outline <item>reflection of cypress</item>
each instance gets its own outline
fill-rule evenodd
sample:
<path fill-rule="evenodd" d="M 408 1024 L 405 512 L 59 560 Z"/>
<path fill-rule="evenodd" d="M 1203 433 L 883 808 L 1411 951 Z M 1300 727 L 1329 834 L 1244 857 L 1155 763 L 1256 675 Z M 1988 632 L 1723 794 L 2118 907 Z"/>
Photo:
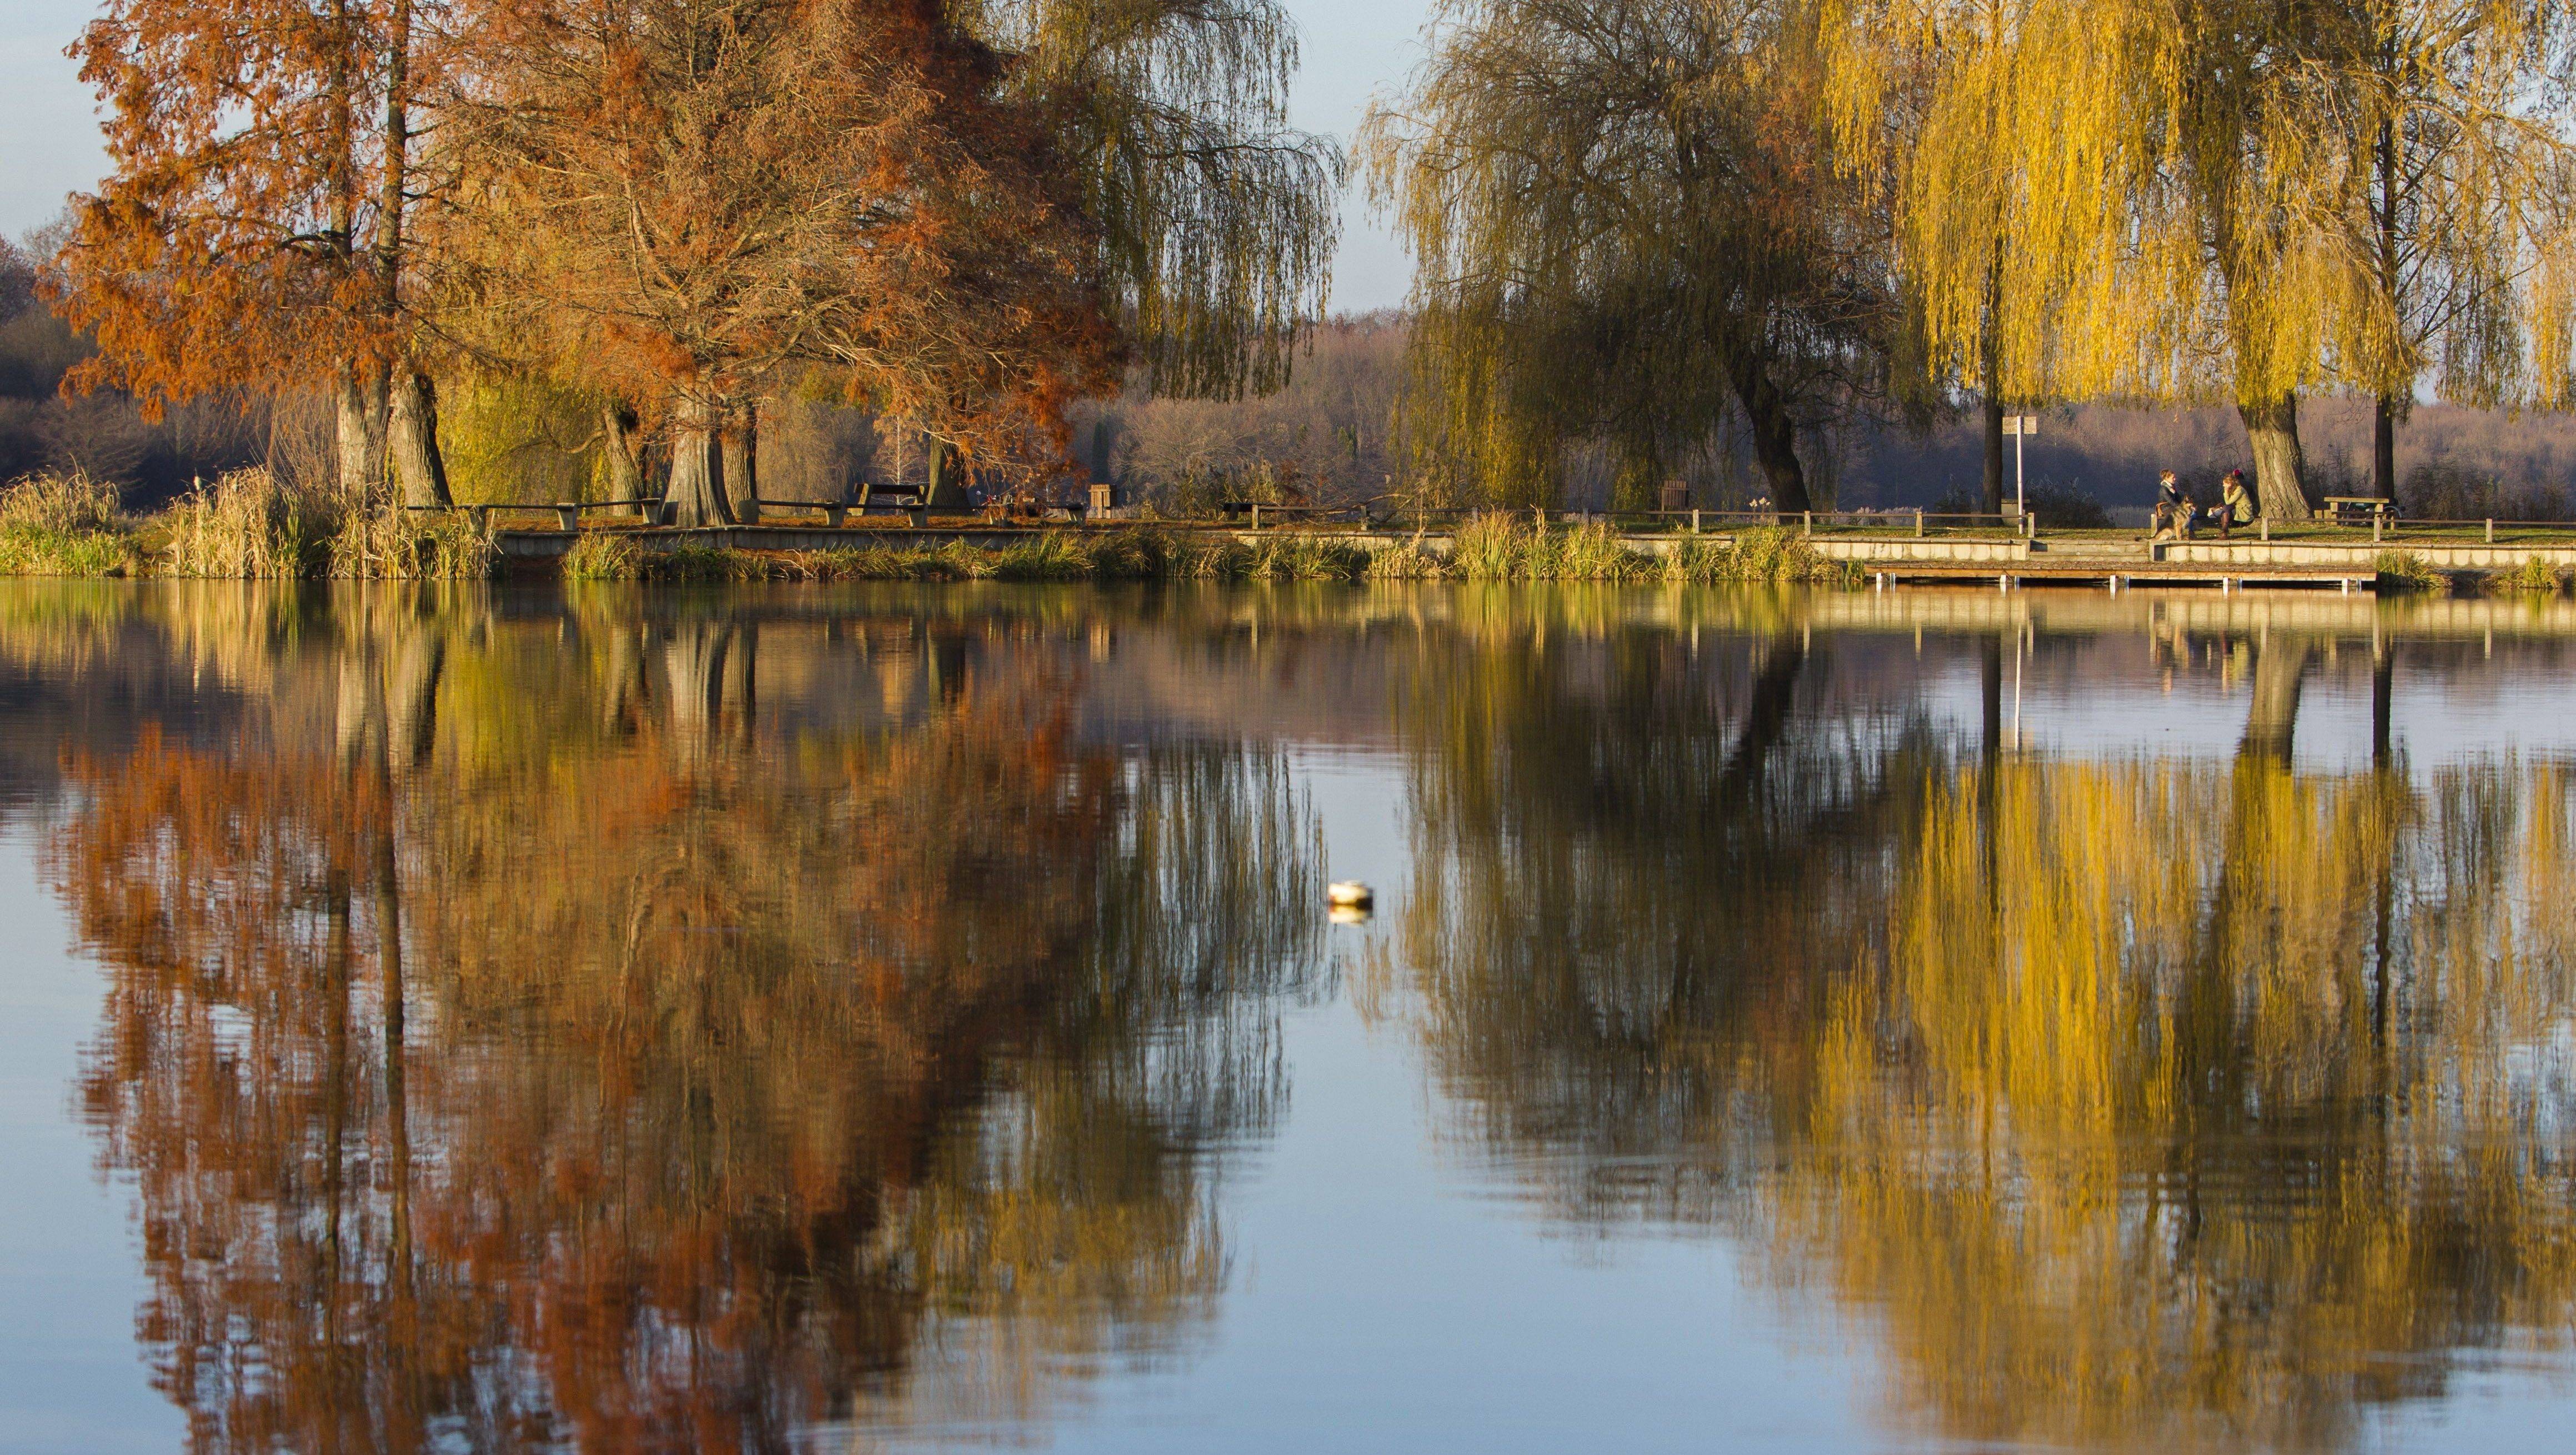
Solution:
<path fill-rule="evenodd" d="M 1785 1281 L 1829 1290 L 1886 1338 L 1897 1418 L 1957 1441 L 2158 1447 L 2343 1445 L 2359 1438 L 2367 1405 L 2441 1392 L 2457 1350 L 2563 1337 L 2576 1297 L 2565 1033 L 2576 1005 L 2569 786 L 2560 772 L 2491 763 L 2411 787 L 2391 763 L 2351 777 L 2297 777 L 2287 763 L 2313 643 L 2278 631 L 2251 662 L 2249 727 L 2234 763 L 2072 763 L 1998 752 L 2000 651 L 1979 646 L 1983 742 L 1940 754 L 1902 732 L 1835 746 L 1793 713 L 1746 812 L 1718 811 L 1729 750 L 1760 717 L 1761 646 L 1680 672 L 1650 638 L 1430 657 L 1419 715 L 1416 880 L 1402 936 L 1428 1062 L 1460 1114 L 1459 1138 L 1564 1218 L 1701 1221 L 1758 1241 Z"/>
<path fill-rule="evenodd" d="M 1208 1316 L 1227 1264 L 1206 1151 L 1269 1126 L 1286 1091 L 1267 1010 L 1314 962 L 1312 821 L 1275 761 L 1214 750 L 1164 750 L 1126 766 L 1069 738 L 1066 687 L 1033 653 L 980 657 L 969 626 L 930 644 L 903 618 L 756 632 L 702 613 L 670 622 L 657 659 L 618 616 L 471 629 L 362 598 L 324 616 L 326 649 L 280 640 L 265 667 L 276 717 L 220 753 L 167 746 L 72 764 L 83 807 L 57 834 L 52 873 L 112 977 L 107 1021 L 83 1080 L 109 1163 L 137 1177 L 155 1292 L 142 1326 L 200 1448 L 505 1447 L 565 1439 L 600 1448 L 776 1447 L 816 1418 L 1038 1413 L 1076 1353 L 1179 1338 Z M 768 683 L 837 672 L 851 635 L 873 638 L 880 663 L 946 661 L 941 687 L 903 696 L 903 722 L 833 736 L 763 737 Z M 972 1323 L 977 1336 L 921 1338 L 929 1322 Z"/>

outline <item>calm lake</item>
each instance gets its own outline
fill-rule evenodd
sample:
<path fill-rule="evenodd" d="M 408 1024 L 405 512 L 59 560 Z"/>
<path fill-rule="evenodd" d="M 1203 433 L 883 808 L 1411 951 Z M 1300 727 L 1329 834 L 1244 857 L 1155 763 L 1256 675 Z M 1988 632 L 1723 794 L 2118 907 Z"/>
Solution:
<path fill-rule="evenodd" d="M 2308 595 L 1864 594 L 1446 587 L 441 590 L 0 581 L 0 1450 L 934 1449 L 992 1444 L 1123 1452 L 2564 1448 L 2576 1392 L 2576 606 Z M 1334 880 L 1373 885 L 1373 913 L 1329 913 Z"/>

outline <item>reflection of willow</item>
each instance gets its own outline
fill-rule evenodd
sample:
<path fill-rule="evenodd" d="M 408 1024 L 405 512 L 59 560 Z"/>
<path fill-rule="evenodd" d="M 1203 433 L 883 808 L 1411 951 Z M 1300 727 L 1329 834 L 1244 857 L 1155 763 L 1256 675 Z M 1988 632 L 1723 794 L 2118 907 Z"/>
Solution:
<path fill-rule="evenodd" d="M 1547 1150 L 1562 1175 L 1542 1188 L 1576 1217 L 1638 1202 L 1687 1210 L 1719 1189 L 1702 1174 L 1670 1175 L 1674 1137 L 1722 1153 L 1730 1066 L 1705 1063 L 1770 1055 L 1770 1029 L 1798 1024 L 1817 989 L 1794 945 L 1825 959 L 1867 929 L 1868 900 L 1845 889 L 1871 880 L 1886 817 L 1903 814 L 1913 775 L 1895 771 L 1914 739 L 1901 725 L 1850 738 L 1799 731 L 1799 700 L 1827 670 L 1794 631 L 1690 652 L 1671 634 L 1630 632 L 1545 645 L 1503 636 L 1428 657 L 1417 679 L 1416 873 L 1402 927 L 1402 949 L 1419 982 L 1433 1067 L 1481 1123 L 1475 1134 L 1509 1151 Z"/>
<path fill-rule="evenodd" d="M 1205 1317 L 1224 1273 L 1207 1143 L 1261 1130 L 1283 1093 L 1265 1022 L 1244 1004 L 1312 954 L 1276 883 L 1312 862 L 1275 771 L 1218 756 L 1124 765 L 1067 737 L 1061 685 L 998 665 L 924 696 L 909 728 L 760 744 L 747 729 L 760 672 L 797 673 L 800 636 L 711 618 L 448 635 L 437 617 L 372 610 L 340 617 L 332 750 L 185 751 L 162 744 L 72 769 L 80 804 L 54 845 L 55 875 L 112 975 L 107 1019 L 83 1083 L 111 1165 L 136 1177 L 155 1292 L 141 1327 L 201 1449 L 508 1446 L 771 1448 L 816 1419 L 1034 1414 L 1087 1353 L 1161 1348 Z"/>
<path fill-rule="evenodd" d="M 1406 926 L 1431 1055 L 1511 1167 L 1577 1216 L 1705 1219 L 1761 1238 L 1795 1285 L 1827 1287 L 1886 1330 L 1901 1417 L 1974 1443 L 2323 1445 L 2354 1438 L 2362 1407 L 2440 1391 L 2454 1349 L 2553 1337 L 2576 1307 L 2576 1208 L 2566 1154 L 2575 819 L 2561 774 L 2496 763 L 2410 786 L 2395 763 L 2343 778 L 2294 777 L 2286 763 L 2306 645 L 2277 639 L 2256 658 L 2245 745 L 2233 764 L 2081 764 L 1985 754 L 1931 767 L 1915 809 L 1839 822 L 1876 838 L 1820 876 L 1789 879 L 1807 851 L 1774 839 L 1774 867 L 1739 879 L 1677 875 L 1680 833 L 1724 842 L 1745 831 L 1721 811 L 1688 828 L 1653 800 L 1677 789 L 1715 806 L 1718 770 L 1644 793 L 1637 765 L 1719 761 L 1653 715 L 1581 714 L 1565 678 L 1534 684 L 1536 701 L 1481 698 L 1496 742 L 1561 741 L 1541 726 L 1575 717 L 1605 735 L 1582 812 L 1521 826 L 1477 807 L 1486 795 L 1528 793 L 1500 757 L 1456 740 L 1424 768 L 1425 876 L 1449 892 Z"/>

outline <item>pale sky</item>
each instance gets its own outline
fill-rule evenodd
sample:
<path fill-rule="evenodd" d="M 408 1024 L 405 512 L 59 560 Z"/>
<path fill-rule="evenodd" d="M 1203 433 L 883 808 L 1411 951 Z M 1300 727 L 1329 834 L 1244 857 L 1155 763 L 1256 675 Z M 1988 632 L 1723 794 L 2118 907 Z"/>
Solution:
<path fill-rule="evenodd" d="M 91 96 L 62 52 L 97 8 L 96 0 L 0 0 L 0 235 L 16 237 L 56 216 L 67 193 L 92 186 L 103 166 Z M 1284 0 L 1302 27 L 1304 65 L 1296 93 L 1297 123 L 1348 144 L 1371 93 L 1398 84 L 1420 55 L 1419 34 L 1430 0 Z M 1388 232 L 1371 223 L 1356 193 L 1345 200 L 1343 245 L 1334 271 L 1333 309 L 1360 310 L 1400 303 L 1410 274 L 1410 263 Z"/>

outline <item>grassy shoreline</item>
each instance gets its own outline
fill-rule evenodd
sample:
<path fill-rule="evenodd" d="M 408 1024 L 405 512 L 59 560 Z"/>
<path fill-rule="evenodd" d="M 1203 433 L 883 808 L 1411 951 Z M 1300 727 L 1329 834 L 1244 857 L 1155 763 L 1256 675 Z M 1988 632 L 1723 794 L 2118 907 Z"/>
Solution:
<path fill-rule="evenodd" d="M 480 579 L 492 576 L 500 558 L 489 535 L 458 514 L 405 512 L 380 502 L 354 501 L 336 491 L 292 484 L 264 470 L 234 471 L 148 517 L 124 514 L 113 486 L 78 475 L 33 475 L 0 489 L 0 575 L 225 579 Z"/>
<path fill-rule="evenodd" d="M 1857 571 L 1819 556 L 1790 530 L 1766 529 L 1689 542 L 1664 555 L 1634 550 L 1606 526 L 1538 527 L 1516 513 L 1473 518 L 1456 532 L 1447 553 L 1433 550 L 1422 537 L 1391 544 L 1286 534 L 1250 542 L 1228 535 L 1189 534 L 1146 526 L 1101 531 L 1044 533 L 1003 545 L 872 546 L 812 551 L 751 551 L 687 546 L 656 551 L 620 534 L 584 535 L 564 558 L 561 572 L 567 581 L 940 581 L 1363 580 L 1564 581 L 1640 584 L 1857 584 Z"/>
<path fill-rule="evenodd" d="M 1515 511 L 1470 518 L 1436 551 L 1423 535 L 1390 544 L 1284 533 L 1256 541 L 1145 525 L 1106 530 L 1045 532 L 1000 545 L 866 546 L 809 551 L 649 546 L 624 532 L 584 532 L 555 566 L 567 581 L 713 582 L 852 581 L 1448 580 L 1654 584 L 1858 584 L 1856 569 L 1823 558 L 1787 527 L 1686 540 L 1664 554 L 1636 550 L 1606 524 L 1542 525 Z M 225 579 L 481 579 L 496 575 L 502 562 L 491 536 L 462 513 L 409 512 L 283 481 L 264 470 L 235 471 L 156 514 L 138 518 L 121 513 L 113 487 L 74 476 L 37 476 L 0 489 L 0 575 Z"/>

